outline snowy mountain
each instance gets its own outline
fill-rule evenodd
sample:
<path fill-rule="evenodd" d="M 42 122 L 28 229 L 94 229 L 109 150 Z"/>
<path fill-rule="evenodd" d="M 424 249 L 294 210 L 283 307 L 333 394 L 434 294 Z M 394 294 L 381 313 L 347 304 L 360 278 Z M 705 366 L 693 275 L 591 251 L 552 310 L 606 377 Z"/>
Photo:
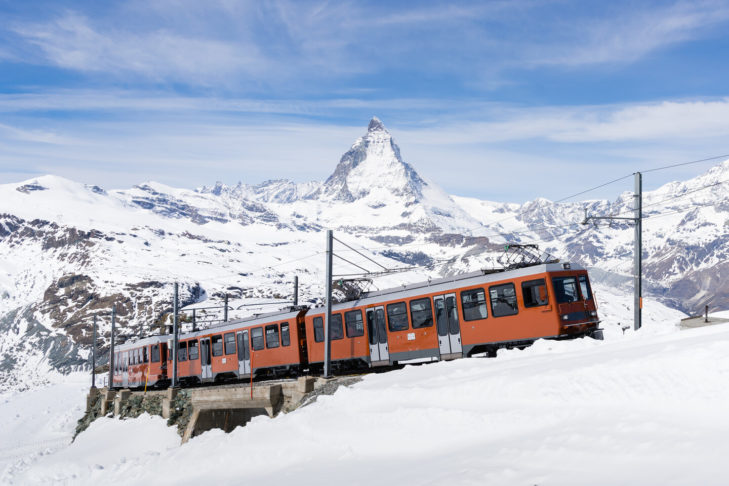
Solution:
<path fill-rule="evenodd" d="M 291 299 L 293 275 L 299 275 L 301 302 L 320 303 L 324 280 L 324 229 L 335 229 L 337 238 L 367 250 L 371 257 L 387 268 L 417 265 L 415 270 L 374 279 L 374 289 L 495 265 L 505 242 L 534 242 L 557 257 L 591 266 L 591 276 L 611 294 L 626 295 L 631 291 L 632 227 L 581 226 L 585 207 L 594 215 L 618 214 L 631 210 L 632 194 L 626 193 L 614 201 L 556 204 L 541 198 L 521 205 L 450 196 L 405 162 L 392 136 L 378 119 L 373 118 L 363 136 L 343 155 L 331 176 L 322 182 L 297 183 L 281 180 L 230 186 L 220 183 L 195 190 L 180 189 L 153 182 L 118 190 L 89 186 L 51 175 L 0 187 L 0 371 L 5 388 L 41 381 L 50 368 L 67 369 L 87 364 L 93 315 L 99 316 L 101 343 L 106 343 L 110 332 L 109 309 L 115 303 L 121 335 L 157 332 L 170 313 L 173 282 L 180 282 L 182 303 L 219 304 L 223 294 L 231 295 L 235 316 L 273 308 L 241 306 L 264 299 Z M 726 308 L 729 301 L 729 238 L 729 188 L 720 182 L 729 180 L 729 160 L 692 180 L 669 184 L 645 195 L 644 254 L 647 298 L 653 298 L 688 312 L 708 304 Z M 379 268 L 346 248 L 334 246 L 341 256 L 372 271 Z M 355 273 L 361 270 L 337 259 L 335 273 Z"/>

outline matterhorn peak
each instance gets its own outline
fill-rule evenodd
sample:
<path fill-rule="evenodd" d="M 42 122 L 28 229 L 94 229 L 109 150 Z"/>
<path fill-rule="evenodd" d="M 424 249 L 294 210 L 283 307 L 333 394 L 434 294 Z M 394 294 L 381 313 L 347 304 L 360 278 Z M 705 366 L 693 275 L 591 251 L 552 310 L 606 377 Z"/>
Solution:
<path fill-rule="evenodd" d="M 382 131 L 387 132 L 387 130 L 384 126 L 380 119 L 375 116 L 373 116 L 369 123 L 368 128 L 368 133 L 369 133 L 377 131 Z"/>

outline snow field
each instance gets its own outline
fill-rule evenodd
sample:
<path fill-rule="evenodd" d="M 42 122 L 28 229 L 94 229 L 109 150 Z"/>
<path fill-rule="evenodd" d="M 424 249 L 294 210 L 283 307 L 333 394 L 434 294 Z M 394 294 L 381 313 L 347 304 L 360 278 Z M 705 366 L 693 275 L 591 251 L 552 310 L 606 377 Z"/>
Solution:
<path fill-rule="evenodd" d="M 389 484 L 727 484 L 723 462 L 728 452 L 726 406 L 729 402 L 729 325 L 706 328 L 659 334 L 628 332 L 609 341 L 540 341 L 526 350 L 501 351 L 496 359 L 477 358 L 406 367 L 402 370 L 365 376 L 362 382 L 319 399 L 316 403 L 272 420 L 262 416 L 226 435 L 220 431 L 210 431 L 179 447 L 177 437 L 158 418 L 146 417 L 131 421 L 101 420 L 68 447 L 54 454 L 39 457 L 31 467 L 8 477 L 16 484 L 62 483 L 97 484 L 101 480 L 129 484 L 222 482 L 229 483 L 366 484 L 381 480 Z"/>

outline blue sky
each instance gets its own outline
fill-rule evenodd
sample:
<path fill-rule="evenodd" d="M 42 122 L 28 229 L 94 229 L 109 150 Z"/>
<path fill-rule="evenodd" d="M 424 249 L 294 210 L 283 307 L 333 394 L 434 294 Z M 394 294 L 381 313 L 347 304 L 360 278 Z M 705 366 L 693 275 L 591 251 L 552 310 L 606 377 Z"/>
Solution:
<path fill-rule="evenodd" d="M 21 181 L 47 172 L 113 189 L 151 180 L 188 188 L 221 181 L 255 183 L 268 179 L 318 180 L 327 177 L 355 138 L 363 134 L 372 115 L 381 118 L 400 145 L 404 160 L 452 194 L 518 202 L 540 197 L 557 199 L 583 188 L 639 170 L 729 153 L 729 2 L 594 2 L 572 1 L 413 2 L 195 1 L 57 2 L 0 0 L 0 183 Z M 694 176 L 710 164 L 654 173 L 645 179 L 645 187 Z M 624 187 L 610 187 L 594 196 L 612 197 L 633 187 L 628 179 Z"/>

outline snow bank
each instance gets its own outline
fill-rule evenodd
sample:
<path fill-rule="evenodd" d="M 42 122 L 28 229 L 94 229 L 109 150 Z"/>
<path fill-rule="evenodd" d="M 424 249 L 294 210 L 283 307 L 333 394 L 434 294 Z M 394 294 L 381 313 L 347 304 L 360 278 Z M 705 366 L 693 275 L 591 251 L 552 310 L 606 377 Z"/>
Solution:
<path fill-rule="evenodd" d="M 210 431 L 177 448 L 172 432 L 161 421 L 148 417 L 135 421 L 106 420 L 95 425 L 74 444 L 10 476 L 18 484 L 68 481 L 77 484 L 98 484 L 99 480 L 129 484 L 262 483 L 331 484 L 371 484 L 377 480 L 393 484 L 693 484 L 726 484 L 724 460 L 729 451 L 726 405 L 729 401 L 729 325 L 658 334 L 629 332 L 610 341 L 599 342 L 588 339 L 564 342 L 540 341 L 529 349 L 500 352 L 497 359 L 478 358 L 407 367 L 402 370 L 366 376 L 362 382 L 304 408 L 272 420 L 262 416 L 226 435 L 220 431 Z"/>

